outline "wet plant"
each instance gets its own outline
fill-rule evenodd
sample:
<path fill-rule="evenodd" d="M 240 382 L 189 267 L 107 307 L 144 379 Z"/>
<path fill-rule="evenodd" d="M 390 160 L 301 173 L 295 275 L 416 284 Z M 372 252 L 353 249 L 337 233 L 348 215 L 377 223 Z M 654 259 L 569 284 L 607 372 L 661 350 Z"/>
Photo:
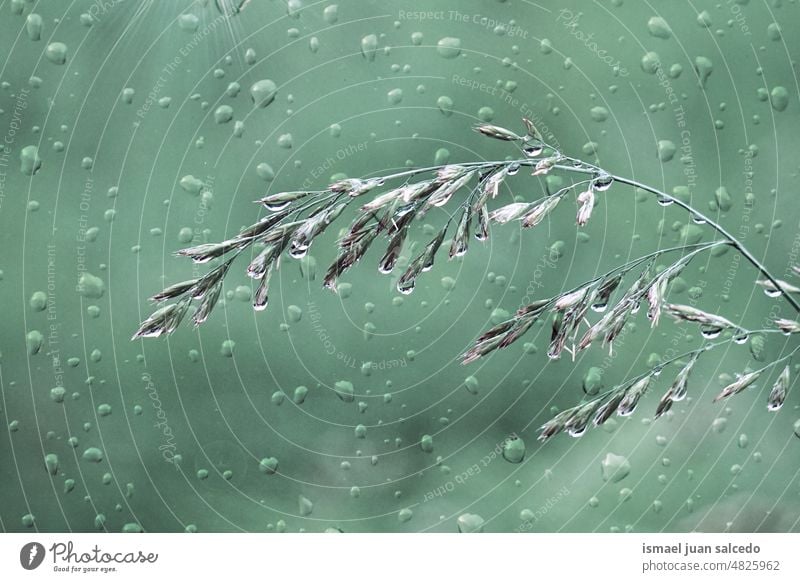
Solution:
<path fill-rule="evenodd" d="M 698 326 L 704 344 L 660 363 L 646 371 L 555 415 L 541 427 L 539 439 L 544 441 L 561 432 L 580 437 L 590 425 L 602 425 L 614 415 L 629 416 L 668 366 L 678 366 L 656 408 L 655 418 L 665 414 L 689 393 L 691 371 L 704 355 L 722 345 L 753 343 L 769 334 L 800 335 L 800 322 L 780 317 L 767 329 L 750 330 L 724 316 L 669 301 L 670 284 L 696 256 L 727 246 L 734 248 L 757 270 L 761 278 L 756 281 L 770 297 L 782 297 L 796 313 L 800 313 L 799 287 L 777 278 L 732 234 L 688 203 L 648 185 L 606 171 L 598 166 L 567 155 L 545 141 L 530 119 L 523 119 L 525 131 L 521 134 L 499 126 L 481 123 L 474 128 L 482 135 L 506 142 L 517 150 L 518 156 L 508 160 L 443 165 L 402 171 L 380 177 L 340 180 L 319 191 L 292 191 L 269 194 L 257 201 L 266 211 L 266 216 L 228 240 L 182 249 L 176 253 L 197 263 L 214 262 L 214 267 L 203 276 L 169 286 L 150 299 L 162 306 L 143 322 L 133 338 L 156 337 L 174 332 L 187 315 L 196 327 L 206 321 L 221 296 L 223 281 L 231 266 L 246 250 L 251 254 L 246 274 L 257 283 L 252 308 L 262 310 L 268 306 L 270 281 L 285 256 L 298 261 L 306 256 L 312 244 L 347 211 L 356 208 L 354 219 L 340 233 L 337 243 L 338 255 L 325 274 L 322 286 L 336 293 L 339 279 L 366 256 L 370 248 L 380 246 L 379 273 L 395 272 L 412 224 L 437 207 L 453 208 L 444 226 L 402 269 L 396 284 L 400 294 L 412 294 L 418 278 L 433 268 L 438 256 L 452 259 L 466 255 L 473 239 L 487 241 L 492 225 L 519 222 L 523 228 L 534 228 L 573 197 L 578 228 L 590 222 L 594 208 L 614 185 L 632 187 L 655 197 L 659 204 L 682 207 L 695 223 L 715 231 L 715 241 L 661 249 L 616 267 L 565 292 L 524 305 L 509 319 L 497 324 L 477 338 L 463 356 L 464 365 L 514 344 L 538 322 L 548 321 L 552 328 L 547 357 L 556 360 L 566 352 L 572 358 L 597 343 L 613 351 L 615 341 L 644 305 L 647 319 L 656 327 L 664 315 L 682 324 Z M 778 410 L 784 402 L 791 383 L 790 361 L 800 347 L 756 370 L 745 370 L 722 390 L 715 401 L 738 394 L 776 373 L 767 401 L 769 411 Z M 569 184 L 536 200 L 495 206 L 494 201 L 507 178 L 525 170 L 537 177 L 557 173 L 574 178 Z M 657 262 L 667 259 L 667 266 L 657 269 Z"/>

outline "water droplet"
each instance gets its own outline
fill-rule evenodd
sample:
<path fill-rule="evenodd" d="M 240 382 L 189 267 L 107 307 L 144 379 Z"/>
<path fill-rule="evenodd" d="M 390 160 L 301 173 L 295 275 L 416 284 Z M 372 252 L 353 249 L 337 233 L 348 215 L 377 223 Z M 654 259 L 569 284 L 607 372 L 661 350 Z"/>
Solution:
<path fill-rule="evenodd" d="M 277 85 L 271 80 L 265 79 L 256 82 L 251 86 L 250 91 L 251 99 L 255 106 L 264 108 L 271 104 L 275 99 L 277 92 Z"/>
<path fill-rule="evenodd" d="M 354 387 L 352 383 L 348 381 L 336 381 L 334 387 L 335 391 L 337 395 L 342 401 L 347 402 L 353 402 L 355 398 L 354 391 Z"/>
<path fill-rule="evenodd" d="M 743 449 L 747 447 L 749 443 L 749 439 L 745 433 L 743 433 L 739 435 L 738 440 L 738 447 Z"/>
<path fill-rule="evenodd" d="M 446 277 L 442 277 L 441 282 L 442 287 L 447 291 L 451 291 L 456 287 L 456 282 L 454 278 L 447 276 Z"/>
<path fill-rule="evenodd" d="M 669 39 L 672 35 L 671 29 L 665 20 L 659 16 L 654 16 L 649 19 L 647 25 L 650 34 L 656 38 Z"/>
<path fill-rule="evenodd" d="M 674 200 L 665 197 L 659 196 L 657 199 L 657 203 L 661 206 L 666 207 L 672 205 L 674 202 Z"/>
<path fill-rule="evenodd" d="M 378 44 L 378 37 L 374 34 L 369 34 L 371 35 L 364 36 L 361 41 L 361 51 L 363 56 L 369 61 L 374 61 L 376 56 Z"/>
<path fill-rule="evenodd" d="M 659 140 L 657 146 L 659 160 L 663 163 L 669 162 L 673 159 L 677 149 L 676 145 L 670 140 Z"/>
<path fill-rule="evenodd" d="M 495 115 L 494 111 L 491 107 L 485 106 L 478 109 L 478 117 L 481 121 L 485 122 L 489 122 L 493 120 Z"/>
<path fill-rule="evenodd" d="M 452 114 L 454 102 L 450 97 L 446 96 L 440 96 L 437 100 L 437 106 L 442 113 L 443 114 L 448 117 Z"/>
<path fill-rule="evenodd" d="M 296 404 L 303 404 L 308 394 L 308 388 L 304 386 L 299 386 L 295 388 L 293 395 L 293 402 Z"/>
<path fill-rule="evenodd" d="M 473 376 L 468 376 L 464 381 L 464 386 L 468 392 L 472 394 L 477 395 L 479 391 L 479 383 L 477 378 Z"/>
<path fill-rule="evenodd" d="M 24 175 L 31 176 L 35 175 L 40 169 L 42 165 L 42 162 L 38 155 L 38 147 L 31 145 L 23 148 L 20 153 L 20 170 Z"/>
<path fill-rule="evenodd" d="M 199 194 L 202 189 L 204 185 L 201 179 L 196 178 L 192 175 L 186 175 L 178 182 L 181 188 L 188 193 L 195 195 Z"/>
<path fill-rule="evenodd" d="M 47 305 L 47 297 L 45 293 L 41 291 L 37 291 L 32 294 L 30 299 L 29 304 L 32 310 L 39 312 L 44 311 Z"/>
<path fill-rule="evenodd" d="M 61 42 L 53 42 L 48 45 L 45 51 L 45 56 L 50 62 L 58 65 L 62 65 L 66 63 L 68 50 L 66 45 Z"/>
<path fill-rule="evenodd" d="M 427 435 L 423 435 L 420 441 L 420 447 L 424 452 L 429 453 L 433 452 L 434 448 L 433 441 L 433 436 L 425 434 Z"/>
<path fill-rule="evenodd" d="M 234 352 L 235 346 L 235 341 L 230 339 L 222 341 L 220 352 L 224 357 L 232 357 Z"/>
<path fill-rule="evenodd" d="M 458 57 L 461 52 L 461 39 L 454 37 L 446 37 L 439 40 L 437 44 L 437 53 L 444 58 L 451 59 Z"/>
<path fill-rule="evenodd" d="M 611 175 L 607 174 L 600 174 L 594 178 L 591 184 L 592 188 L 597 191 L 600 192 L 608 190 L 613 184 L 613 179 Z"/>
<path fill-rule="evenodd" d="M 646 53 L 641 60 L 641 67 L 644 72 L 651 74 L 655 74 L 660 66 L 660 58 L 658 54 L 652 51 Z"/>
<path fill-rule="evenodd" d="M 40 41 L 43 24 L 43 18 L 38 14 L 32 13 L 28 15 L 26 22 L 26 30 L 31 41 Z"/>
<path fill-rule="evenodd" d="M 95 447 L 90 447 L 85 450 L 82 455 L 83 459 L 89 462 L 98 463 L 103 460 L 103 453 L 99 448 Z"/>
<path fill-rule="evenodd" d="M 516 436 L 511 436 L 504 441 L 502 451 L 503 458 L 511 463 L 520 463 L 524 458 L 526 451 L 525 445 L 523 440 Z"/>
<path fill-rule="evenodd" d="M 445 148 L 439 148 L 436 152 L 434 158 L 434 164 L 438 166 L 441 165 L 445 165 L 449 161 L 450 155 L 450 151 Z"/>
<path fill-rule="evenodd" d="M 483 531 L 484 519 L 479 515 L 475 514 L 465 513 L 458 517 L 457 521 L 457 525 L 459 533 L 479 533 Z"/>
<path fill-rule="evenodd" d="M 543 144 L 536 142 L 538 143 L 533 143 L 524 147 L 523 151 L 527 157 L 537 157 L 543 152 L 544 148 Z"/>
<path fill-rule="evenodd" d="M 300 515 L 305 517 L 311 514 L 313 510 L 313 503 L 309 499 L 302 495 L 298 495 L 298 510 Z"/>
<path fill-rule="evenodd" d="M 695 69 L 700 79 L 700 85 L 704 88 L 710 75 L 713 71 L 713 64 L 711 60 L 703 56 L 699 56 L 695 58 Z"/>
<path fill-rule="evenodd" d="M 631 465 L 626 457 L 609 452 L 601 462 L 601 472 L 603 480 L 609 482 L 616 483 L 627 477 L 631 469 Z"/>
<path fill-rule="evenodd" d="M 300 18 L 300 13 L 303 8 L 301 0 L 288 0 L 287 5 L 287 15 L 293 18 Z"/>
<path fill-rule="evenodd" d="M 77 289 L 78 293 L 84 297 L 92 299 L 99 299 L 104 295 L 105 287 L 104 282 L 100 278 L 95 276 L 90 273 L 85 271 L 81 275 L 78 281 Z"/>
<path fill-rule="evenodd" d="M 398 88 L 388 91 L 387 98 L 389 103 L 395 105 L 399 104 L 403 98 L 403 91 Z"/>
<path fill-rule="evenodd" d="M 604 107 L 600 106 L 595 106 L 590 109 L 590 116 L 592 120 L 598 122 L 602 122 L 607 120 L 609 114 L 608 110 Z"/>
<path fill-rule="evenodd" d="M 781 112 L 785 110 L 789 103 L 789 92 L 784 86 L 775 86 L 770 93 L 770 102 L 774 110 Z"/>
<path fill-rule="evenodd" d="M 327 24 L 335 24 L 338 20 L 338 5 L 334 4 L 325 7 L 323 11 L 323 18 Z"/>
<path fill-rule="evenodd" d="M 277 143 L 279 147 L 286 149 L 291 149 L 293 146 L 293 138 L 291 133 L 286 133 L 278 137 Z"/>
<path fill-rule="evenodd" d="M 46 468 L 49 474 L 54 476 L 57 474 L 59 466 L 59 460 L 57 455 L 53 453 L 48 453 L 50 454 L 46 454 L 44 460 Z"/>
<path fill-rule="evenodd" d="M 178 23 L 180 28 L 187 32 L 196 32 L 199 27 L 199 19 L 196 15 L 192 14 L 181 14 L 178 19 Z"/>
<path fill-rule="evenodd" d="M 278 460 L 274 457 L 267 457 L 260 460 L 259 465 L 259 470 L 263 473 L 270 475 L 277 473 L 278 464 Z"/>
<path fill-rule="evenodd" d="M 301 321 L 303 312 L 299 306 L 295 305 L 290 305 L 287 309 L 287 314 L 290 321 L 294 323 Z"/>

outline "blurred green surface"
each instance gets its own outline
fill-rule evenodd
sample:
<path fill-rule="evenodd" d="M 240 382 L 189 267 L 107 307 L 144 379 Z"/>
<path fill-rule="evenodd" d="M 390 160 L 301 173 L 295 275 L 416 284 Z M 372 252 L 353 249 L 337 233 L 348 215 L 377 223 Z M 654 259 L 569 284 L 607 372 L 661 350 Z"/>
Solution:
<path fill-rule="evenodd" d="M 222 17 L 214 2 L 132 0 L 0 1 L 0 134 L 7 151 L 0 159 L 0 306 L 0 419 L 0 530 L 118 531 L 140 527 L 148 531 L 457 531 L 457 517 L 477 513 L 485 531 L 799 531 L 797 391 L 777 415 L 766 411 L 767 381 L 723 404 L 710 403 L 722 380 L 752 363 L 746 345 L 720 350 L 697 365 L 688 398 L 666 419 L 650 422 L 659 395 L 649 394 L 634 416 L 576 440 L 564 435 L 540 446 L 536 430 L 552 413 L 579 402 L 588 368 L 599 367 L 606 387 L 645 369 L 651 354 L 679 353 L 700 343 L 695 330 L 665 322 L 653 331 L 642 313 L 611 356 L 596 346 L 573 361 L 547 362 L 548 327 L 539 325 L 514 347 L 464 368 L 457 358 L 500 309 L 513 313 L 523 301 L 553 295 L 653 249 L 676 244 L 687 214 L 617 185 L 602 196 L 591 223 L 578 235 L 569 206 L 532 231 L 496 226 L 488 243 L 473 242 L 465 260 L 439 262 L 411 295 L 398 300 L 393 277 L 377 274 L 378 250 L 342 278 L 353 288 L 337 296 L 321 288 L 322 273 L 335 256 L 333 231 L 312 246 L 316 280 L 285 258 L 267 312 L 253 314 L 243 263 L 226 279 L 227 300 L 198 332 L 185 325 L 168 340 L 128 341 L 150 309 L 147 296 L 200 270 L 171 254 L 191 242 L 222 240 L 259 217 L 252 201 L 270 191 L 325 187 L 334 175 L 365 176 L 413 165 L 503 158 L 514 150 L 470 131 L 478 118 L 516 129 L 527 114 L 565 151 L 690 199 L 736 234 L 783 279 L 796 258 L 798 229 L 797 161 L 800 115 L 796 66 L 800 9 L 795 1 L 649 2 L 634 1 L 350 0 L 331 2 L 252 0 L 237 17 Z M 757 273 L 734 253 L 693 262 L 672 298 L 687 303 L 689 286 L 703 288 L 698 306 L 757 328 L 788 309 L 753 286 Z M 520 172 L 502 197 L 538 198 L 546 183 Z M 263 78 L 277 83 L 277 97 L 267 108 L 253 107 L 249 88 Z M 523 463 L 510 463 L 496 452 L 510 434 L 527 443 Z M 609 453 L 627 458 L 629 474 L 605 482 L 600 464 Z M 337 381 L 352 381 L 357 400 L 343 403 L 332 389 Z M 771 358 L 793 343 L 771 337 L 765 348 Z M 412 236 L 417 250 L 430 239 L 421 222 Z M 83 271 L 103 281 L 76 291 Z M 722 186 L 732 201 L 721 211 L 714 197 Z M 430 229 L 444 222 L 442 209 L 424 218 Z M 41 169 L 25 173 L 35 161 L 28 146 L 37 146 Z M 299 385 L 309 392 L 301 405 L 293 400 Z M 468 376 L 477 378 L 477 394 L 463 385 Z M 290 305 L 303 311 L 299 322 L 290 318 Z"/>

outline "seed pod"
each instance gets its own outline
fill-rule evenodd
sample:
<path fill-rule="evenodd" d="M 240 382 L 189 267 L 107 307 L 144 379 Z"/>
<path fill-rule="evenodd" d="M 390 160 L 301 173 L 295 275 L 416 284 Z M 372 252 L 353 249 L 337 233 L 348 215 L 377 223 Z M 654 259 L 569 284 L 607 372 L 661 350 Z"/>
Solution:
<path fill-rule="evenodd" d="M 214 259 L 222 256 L 232 250 L 238 248 L 243 245 L 243 241 L 234 239 L 220 243 L 210 244 L 203 244 L 179 250 L 174 254 L 190 258 L 195 262 L 199 264 L 206 263 Z"/>
<path fill-rule="evenodd" d="M 469 237 L 469 228 L 471 220 L 472 211 L 471 207 L 466 206 L 463 211 L 462 216 L 457 227 L 456 232 L 450 247 L 449 256 L 450 259 L 465 255 L 468 249 Z"/>
<path fill-rule="evenodd" d="M 742 375 L 735 381 L 726 386 L 715 398 L 714 402 L 721 400 L 735 394 L 737 394 L 753 384 L 760 377 L 760 370 Z"/>
<path fill-rule="evenodd" d="M 597 409 L 598 405 L 596 401 L 593 401 L 579 407 L 575 413 L 568 419 L 563 428 L 572 436 L 577 438 L 583 435 L 587 429 L 590 422 Z"/>
<path fill-rule="evenodd" d="M 222 283 L 217 283 L 206 292 L 202 299 L 199 307 L 192 317 L 195 328 L 205 322 L 216 304 L 220 296 L 222 288 Z"/>
<path fill-rule="evenodd" d="M 700 354 L 700 352 L 695 352 L 695 353 L 687 364 L 679 372 L 670 390 L 671 398 L 674 401 L 680 401 L 685 398 L 688 388 L 688 379 L 692 369 Z"/>
<path fill-rule="evenodd" d="M 612 397 L 598 409 L 593 420 L 594 426 L 599 426 L 605 423 L 617 410 L 625 396 L 625 391 L 620 391 L 612 395 Z"/>
<path fill-rule="evenodd" d="M 783 332 L 788 335 L 791 334 L 800 333 L 800 325 L 797 321 L 786 319 L 779 318 L 775 320 L 776 326 Z"/>
<path fill-rule="evenodd" d="M 402 228 L 391 240 L 388 247 L 379 264 L 379 271 L 383 274 L 391 273 L 399 257 L 402 250 L 403 243 L 406 237 L 407 232 L 407 228 Z"/>
<path fill-rule="evenodd" d="M 657 419 L 670 410 L 673 404 L 672 392 L 669 389 L 660 400 L 655 414 L 655 418 Z"/>
<path fill-rule="evenodd" d="M 768 279 L 756 280 L 756 284 L 764 288 L 766 294 L 772 297 L 777 297 L 783 293 L 800 294 L 800 288 L 785 281 L 777 279 L 778 286 Z"/>
<path fill-rule="evenodd" d="M 535 318 L 529 318 L 517 322 L 514 328 L 505 335 L 497 348 L 502 349 L 507 347 L 516 341 L 526 333 L 535 321 Z"/>
<path fill-rule="evenodd" d="M 254 310 L 259 311 L 266 309 L 268 302 L 268 296 L 269 284 L 272 272 L 272 266 L 270 265 L 262 277 L 253 299 L 253 306 Z"/>
<path fill-rule="evenodd" d="M 200 279 L 193 279 L 174 284 L 166 288 L 149 299 L 154 302 L 161 302 L 168 299 L 176 298 L 193 289 L 199 280 Z"/>
<path fill-rule="evenodd" d="M 619 416 L 628 416 L 633 413 L 641 397 L 649 387 L 652 377 L 648 375 L 633 384 L 630 388 L 628 388 L 618 408 L 617 412 Z"/>
<path fill-rule="evenodd" d="M 562 197 L 555 195 L 546 198 L 536 204 L 522 216 L 522 226 L 525 228 L 533 227 L 537 225 L 557 206 Z"/>
<path fill-rule="evenodd" d="M 433 191 L 427 202 L 428 206 L 440 207 L 445 205 L 452 197 L 455 193 L 470 182 L 475 174 L 474 170 L 467 173 L 455 179 L 446 182 Z"/>
<path fill-rule="evenodd" d="M 474 127 L 475 131 L 492 138 L 505 141 L 515 141 L 523 139 L 515 133 L 507 129 L 497 126 L 489 124 L 479 124 Z"/>
<path fill-rule="evenodd" d="M 564 430 L 566 421 L 576 412 L 577 408 L 570 408 L 558 414 L 540 427 L 540 433 L 538 437 L 538 440 L 543 442 Z"/>
<path fill-rule="evenodd" d="M 293 202 L 304 198 L 312 193 L 303 191 L 297 191 L 295 192 L 284 192 L 268 195 L 260 199 L 258 202 L 264 206 L 268 210 L 272 212 L 278 212 L 286 208 Z"/>
<path fill-rule="evenodd" d="M 493 210 L 489 215 L 490 220 L 499 224 L 504 224 L 512 220 L 520 218 L 525 212 L 531 208 L 531 204 L 529 203 L 519 202 L 521 203 L 512 203 Z"/>
<path fill-rule="evenodd" d="M 579 226 L 585 226 L 588 222 L 591 216 L 594 207 L 595 199 L 594 189 L 591 187 L 578 195 L 577 199 L 579 206 L 576 221 Z"/>
<path fill-rule="evenodd" d="M 780 409 L 785 401 L 786 395 L 790 382 L 790 368 L 787 364 L 776 381 L 772 389 L 768 399 L 768 410 L 772 411 L 776 411 Z"/>
<path fill-rule="evenodd" d="M 542 140 L 541 134 L 530 119 L 524 116 L 522 120 L 526 128 L 528 136 L 538 140 Z"/>
<path fill-rule="evenodd" d="M 618 275 L 609 276 L 600 283 L 597 290 L 596 297 L 591 306 L 594 311 L 599 312 L 603 312 L 607 307 L 611 296 L 619 285 L 623 278 L 623 275 L 617 274 Z"/>
<path fill-rule="evenodd" d="M 664 310 L 676 319 L 685 321 L 694 322 L 713 328 L 726 329 L 739 329 L 736 325 L 723 317 L 703 311 L 687 305 L 671 304 L 664 304 Z"/>
<path fill-rule="evenodd" d="M 143 322 L 131 339 L 148 338 L 160 337 L 162 335 L 172 333 L 178 326 L 182 320 L 188 309 L 189 301 L 185 300 L 168 305 L 157 310 L 152 314 Z"/>

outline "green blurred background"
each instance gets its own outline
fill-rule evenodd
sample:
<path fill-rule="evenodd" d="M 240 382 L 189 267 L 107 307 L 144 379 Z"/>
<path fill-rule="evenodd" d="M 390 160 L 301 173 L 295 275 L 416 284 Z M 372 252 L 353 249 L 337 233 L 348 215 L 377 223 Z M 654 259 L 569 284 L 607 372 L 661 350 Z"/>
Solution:
<path fill-rule="evenodd" d="M 659 359 L 700 345 L 696 330 L 666 322 L 652 331 L 642 312 L 610 356 L 599 347 L 548 363 L 549 328 L 537 325 L 518 345 L 466 367 L 457 360 L 472 339 L 524 301 L 553 295 L 653 249 L 712 234 L 687 224 L 687 214 L 620 185 L 603 194 L 591 223 L 578 234 L 571 208 L 561 208 L 539 228 L 495 227 L 488 243 L 473 242 L 464 260 L 440 261 L 408 297 L 395 292 L 395 277 L 377 274 L 378 250 L 342 278 L 350 286 L 337 296 L 321 288 L 323 271 L 335 256 L 334 231 L 315 243 L 305 264 L 283 259 L 268 311 L 254 315 L 243 263 L 226 280 L 226 300 L 199 331 L 185 325 L 170 339 L 129 341 L 150 308 L 148 295 L 204 270 L 171 255 L 188 244 L 227 238 L 260 216 L 252 201 L 270 191 L 325 187 L 334 176 L 366 176 L 414 166 L 505 157 L 514 151 L 469 130 L 478 119 L 517 129 L 526 114 L 563 150 L 685 198 L 723 223 L 782 279 L 796 257 L 798 228 L 797 165 L 800 113 L 796 67 L 800 6 L 787 0 L 658 1 L 396 0 L 252 0 L 239 14 L 225 18 L 212 0 L 1 0 L 0 5 L 0 207 L 2 324 L 0 333 L 0 528 L 4 531 L 283 531 L 456 532 L 457 522 L 489 531 L 797 531 L 800 527 L 796 393 L 778 414 L 766 412 L 767 381 L 722 405 L 710 403 L 722 383 L 752 362 L 746 345 L 720 349 L 698 364 L 689 395 L 667 418 L 650 422 L 659 395 L 650 394 L 634 416 L 576 439 L 561 435 L 545 445 L 536 442 L 537 429 L 553 412 L 579 402 L 587 373 L 609 387 Z M 671 296 L 757 328 L 788 309 L 753 286 L 757 273 L 731 251 L 717 259 L 704 256 L 683 273 Z M 549 184 L 520 172 L 501 196 L 534 200 Z M 414 226 L 412 255 L 447 216 L 446 207 Z M 269 107 L 253 107 L 249 88 L 267 78 L 279 88 Z M 512 464 L 496 452 L 510 434 L 526 443 L 525 460 Z M 355 402 L 342 402 L 332 390 L 338 380 L 354 384 Z M 770 358 L 793 345 L 772 336 L 764 348 Z M 619 473 L 604 480 L 603 460 Z"/>

